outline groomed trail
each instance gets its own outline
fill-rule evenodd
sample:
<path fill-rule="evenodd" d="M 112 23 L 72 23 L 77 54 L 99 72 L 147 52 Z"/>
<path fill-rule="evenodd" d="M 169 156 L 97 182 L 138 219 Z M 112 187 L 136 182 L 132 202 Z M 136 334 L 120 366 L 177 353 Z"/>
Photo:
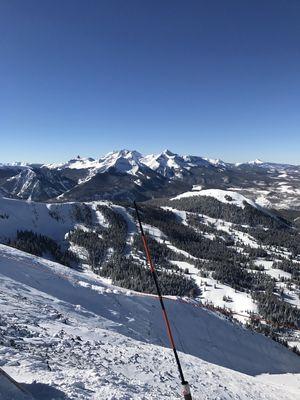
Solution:
<path fill-rule="evenodd" d="M 157 299 L 151 296 L 140 296 L 110 285 L 91 273 L 78 272 L 50 261 L 5 246 L 0 244 L 0 335 L 3 344 L 0 348 L 0 360 L 3 369 L 19 382 L 27 383 L 26 388 L 33 393 L 37 399 L 48 399 L 39 394 L 38 386 L 51 388 L 53 399 L 99 399 L 137 400 L 180 399 L 180 383 L 172 352 L 168 348 L 168 343 Z M 295 399 L 300 390 L 300 358 L 284 347 L 258 334 L 249 331 L 207 310 L 178 301 L 170 300 L 166 304 L 185 373 L 191 385 L 195 399 L 223 399 L 256 400 Z"/>

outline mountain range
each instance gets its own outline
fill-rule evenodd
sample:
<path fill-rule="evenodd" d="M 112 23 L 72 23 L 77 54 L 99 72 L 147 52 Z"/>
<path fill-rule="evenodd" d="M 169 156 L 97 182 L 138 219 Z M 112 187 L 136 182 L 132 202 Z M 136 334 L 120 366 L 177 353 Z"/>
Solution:
<path fill-rule="evenodd" d="M 156 155 L 143 155 L 137 151 L 121 150 L 109 153 L 98 159 L 77 157 L 65 163 L 55 164 L 0 164 L 0 192 L 8 197 L 37 201 L 88 201 L 104 199 L 123 201 L 130 201 L 135 200 L 142 201 L 154 198 L 174 196 L 183 192 L 191 190 L 195 187 L 206 189 L 212 188 L 227 189 L 237 191 L 248 196 L 263 206 L 271 208 L 300 210 L 300 166 L 288 164 L 281 164 L 257 160 L 245 163 L 227 163 L 221 160 L 188 155 L 179 155 L 168 150 Z"/>

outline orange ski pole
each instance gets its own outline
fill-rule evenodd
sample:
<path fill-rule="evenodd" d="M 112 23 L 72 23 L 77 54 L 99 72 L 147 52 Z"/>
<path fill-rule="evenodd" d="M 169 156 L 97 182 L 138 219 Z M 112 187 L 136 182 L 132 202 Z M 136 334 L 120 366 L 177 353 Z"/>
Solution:
<path fill-rule="evenodd" d="M 185 380 L 183 372 L 177 351 L 174 340 L 170 324 L 165 307 L 163 299 L 159 285 L 157 276 L 156 272 L 151 256 L 147 242 L 145 234 L 143 229 L 139 212 L 136 202 L 134 200 L 134 205 L 137 217 L 143 243 L 146 256 L 150 269 L 156 288 L 162 311 L 164 321 L 165 321 L 166 328 L 171 347 L 174 353 L 175 358 L 183 388 L 183 395 L 185 400 L 192 400 L 190 389 L 188 382 Z"/>

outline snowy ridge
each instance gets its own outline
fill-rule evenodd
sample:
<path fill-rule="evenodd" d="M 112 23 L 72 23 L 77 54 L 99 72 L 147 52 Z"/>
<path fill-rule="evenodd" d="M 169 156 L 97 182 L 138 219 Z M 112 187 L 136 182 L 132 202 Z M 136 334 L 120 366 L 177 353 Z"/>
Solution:
<path fill-rule="evenodd" d="M 9 163 L 0 163 L 0 168 L 26 168 L 30 166 L 30 164 L 29 163 L 21 162 L 13 162 Z"/>
<path fill-rule="evenodd" d="M 119 172 L 127 172 L 132 173 L 133 168 L 141 166 L 140 160 L 142 155 L 136 151 L 122 150 L 118 151 L 110 152 L 103 157 L 97 160 L 90 158 L 83 158 L 78 156 L 77 158 L 71 160 L 66 163 L 56 164 L 45 164 L 43 167 L 51 169 L 60 169 L 58 170 L 67 169 L 90 169 L 97 173 L 97 172 L 102 173 L 107 171 L 111 168 L 115 168 Z"/>
<path fill-rule="evenodd" d="M 95 159 L 91 158 L 83 158 L 79 156 L 77 158 L 69 160 L 69 161 L 65 163 L 53 164 L 44 164 L 43 166 L 44 168 L 53 169 L 57 169 L 59 170 L 67 168 L 72 169 L 79 169 L 94 168 L 98 167 L 99 163 Z"/>
<path fill-rule="evenodd" d="M 294 165 L 286 163 L 265 162 L 258 158 L 247 162 L 237 162 L 233 164 L 222 160 L 219 158 L 203 157 L 196 155 L 181 155 L 173 152 L 168 149 L 156 154 L 143 155 L 135 150 L 129 150 L 123 149 L 110 152 L 103 156 L 100 156 L 98 160 L 91 157 L 82 157 L 78 155 L 77 157 L 66 162 L 57 163 L 41 164 L 42 167 L 50 169 L 62 169 L 66 168 L 75 169 L 100 168 L 104 166 L 103 162 L 108 165 L 119 157 L 130 158 L 134 159 L 135 162 L 142 163 L 155 171 L 160 167 L 167 167 L 176 169 L 185 168 L 193 166 L 206 166 L 210 165 L 220 167 L 226 167 L 247 165 L 267 167 L 271 166 L 279 168 L 292 167 Z M 30 167 L 32 164 L 25 162 L 11 162 L 9 163 L 0 163 L 0 168 L 17 167 Z"/>
<path fill-rule="evenodd" d="M 265 163 L 263 161 L 259 159 L 256 159 L 253 161 L 248 162 L 248 164 L 253 165 L 261 165 Z"/>
<path fill-rule="evenodd" d="M 97 174 L 100 173 L 104 173 L 113 170 L 120 173 L 134 175 L 138 175 L 141 169 L 145 169 L 147 167 L 140 161 L 142 156 L 139 152 L 135 151 L 125 150 L 110 152 L 103 157 L 95 161 L 93 158 L 82 158 L 78 156 L 77 158 L 63 164 L 52 164 L 44 165 L 45 168 L 55 169 L 62 170 L 67 169 L 88 170 L 88 175 L 82 179 L 79 179 L 78 183 L 81 184 L 87 182 Z"/>
<path fill-rule="evenodd" d="M 183 158 L 173 153 L 169 150 L 166 150 L 161 153 L 157 155 L 149 155 L 145 157 L 141 160 L 143 164 L 147 165 L 150 168 L 158 172 L 162 175 L 167 177 L 180 176 L 182 175 L 183 170 L 187 169 L 188 166 Z"/>
<path fill-rule="evenodd" d="M 225 167 L 229 165 L 229 163 L 226 163 L 220 159 L 219 158 L 215 159 L 211 158 L 206 158 L 205 156 L 204 160 L 205 160 L 211 164 L 219 167 Z"/>
<path fill-rule="evenodd" d="M 29 188 L 33 186 L 33 191 L 34 189 L 34 185 L 36 185 L 36 180 L 35 182 L 36 174 L 32 169 L 26 169 L 28 168 L 24 169 L 17 175 L 7 179 L 7 181 L 12 183 L 14 186 L 12 193 L 14 195 L 18 194 L 18 196 L 22 197 L 26 192 Z"/>
<path fill-rule="evenodd" d="M 52 262 L 0 245 L 0 304 L 2 319 L 13 325 L 2 331 L 4 342 L 1 350 L 2 368 L 20 382 L 27 382 L 29 391 L 34 385 L 33 380 L 67 395 L 69 399 L 140 399 L 180 399 L 180 385 L 171 350 L 165 348 L 167 341 L 157 299 L 147 296 L 140 296 L 107 284 L 92 274 L 84 274 Z M 282 346 L 262 336 L 248 331 L 208 312 L 170 299 L 167 305 L 179 350 L 189 354 L 179 353 L 188 379 L 191 383 L 195 399 L 237 399 L 241 400 L 262 398 L 266 400 L 285 399 L 294 399 L 299 387 L 299 375 L 290 375 L 300 372 L 300 358 Z M 274 384 L 269 376 L 252 377 L 254 374 L 284 374 Z M 18 348 L 9 345 L 8 336 L 14 334 Z"/>
<path fill-rule="evenodd" d="M 141 162 L 146 165 L 153 170 L 158 172 L 162 175 L 171 178 L 183 178 L 184 174 L 189 174 L 190 169 L 196 167 L 206 167 L 225 166 L 225 163 L 210 159 L 199 157 L 200 156 L 184 155 L 182 156 L 174 153 L 169 150 L 165 150 L 161 153 L 156 155 L 152 154 L 145 157 L 141 159 Z"/>
<path fill-rule="evenodd" d="M 17 230 L 32 230 L 37 233 L 47 235 L 60 242 L 64 239 L 66 232 L 75 227 L 76 222 L 72 217 L 72 210 L 75 203 L 61 204 L 50 204 L 44 203 L 28 202 L 21 200 L 9 199 L 4 197 L 0 198 L 0 209 L 2 214 L 10 217 L 1 219 L 0 224 L 0 238 L 4 240 L 15 236 Z M 56 217 L 51 216 L 52 212 Z"/>
<path fill-rule="evenodd" d="M 227 190 L 213 189 L 208 189 L 204 190 L 195 190 L 188 192 L 183 193 L 171 199 L 172 200 L 176 200 L 184 198 L 191 197 L 203 196 L 212 197 L 219 201 L 223 203 L 230 204 L 243 208 L 245 207 L 245 202 L 253 207 L 257 208 L 256 203 L 250 200 L 244 196 L 236 192 L 231 191 Z"/>
<path fill-rule="evenodd" d="M 20 163 L 0 164 L 1 174 L 0 188 L 10 197 L 29 199 L 36 201 L 88 200 L 111 199 L 126 200 L 136 198 L 141 201 L 157 197 L 174 196 L 195 186 L 206 188 L 232 189 L 246 195 L 250 192 L 250 197 L 271 208 L 299 208 L 299 200 L 297 195 L 300 189 L 300 166 L 295 166 L 288 164 L 281 164 L 257 160 L 240 163 L 228 163 L 216 158 L 203 157 L 196 155 L 182 155 L 166 150 L 158 154 L 143 155 L 137 151 L 124 149 L 111 152 L 105 155 L 96 158 L 84 157 L 79 156 L 64 163 L 50 164 L 24 164 Z"/>
<path fill-rule="evenodd" d="M 45 168 L 62 170 L 65 169 L 90 169 L 90 176 L 108 171 L 112 168 L 119 172 L 128 173 L 135 175 L 138 170 L 146 167 L 166 177 L 172 178 L 173 177 L 181 178 L 183 173 L 187 173 L 192 167 L 207 167 L 211 166 L 216 167 L 226 167 L 227 164 L 220 160 L 216 159 L 203 158 L 198 156 L 186 155 L 182 156 L 174 153 L 169 150 L 165 150 L 161 153 L 157 154 L 152 154 L 144 156 L 137 151 L 133 150 L 124 150 L 110 152 L 100 159 L 96 160 L 92 158 L 83 158 L 79 156 L 65 163 L 57 164 L 46 164 L 42 166 Z"/>

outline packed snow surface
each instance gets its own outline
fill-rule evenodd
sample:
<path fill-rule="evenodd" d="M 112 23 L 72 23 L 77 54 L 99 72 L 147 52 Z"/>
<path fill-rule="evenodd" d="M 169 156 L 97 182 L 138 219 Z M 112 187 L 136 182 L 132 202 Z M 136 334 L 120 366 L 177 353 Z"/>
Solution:
<path fill-rule="evenodd" d="M 135 400 L 181 399 L 180 384 L 172 352 L 169 348 L 157 297 L 138 294 L 112 286 L 90 273 L 83 273 L 0 244 L 0 330 L 1 340 L 0 357 L 2 368 L 19 382 L 26 383 L 26 388 L 39 399 L 93 399 Z M 222 399 L 256 400 L 295 399 L 299 389 L 300 358 L 279 344 L 192 304 L 175 298 L 169 298 L 166 303 L 186 378 L 191 383 L 194 399 Z M 278 379 L 272 379 L 272 374 L 279 374 Z M 48 396 L 42 395 L 43 390 Z"/>

